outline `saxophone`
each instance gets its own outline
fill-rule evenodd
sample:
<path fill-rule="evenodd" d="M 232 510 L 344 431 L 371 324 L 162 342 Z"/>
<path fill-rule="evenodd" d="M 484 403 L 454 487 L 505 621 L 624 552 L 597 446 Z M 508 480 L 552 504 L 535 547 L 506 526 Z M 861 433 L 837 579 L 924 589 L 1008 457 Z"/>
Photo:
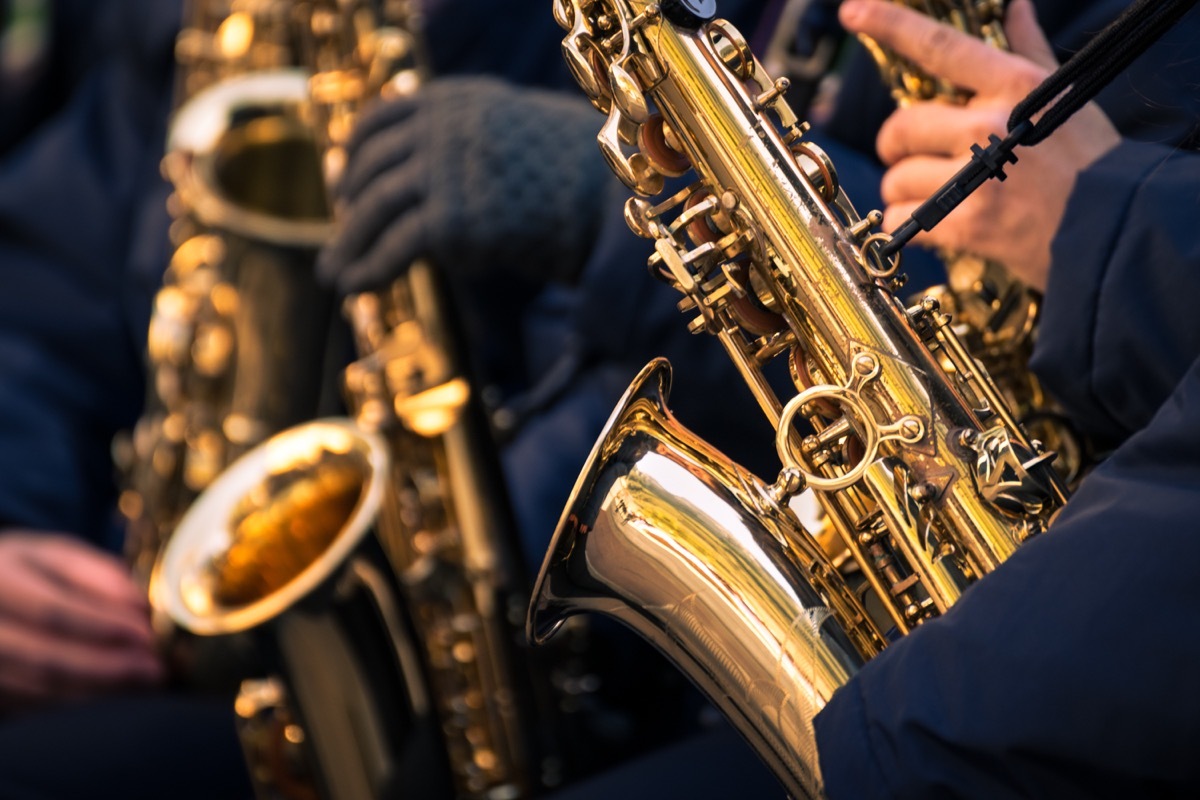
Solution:
<path fill-rule="evenodd" d="M 956 330 L 971 354 L 983 363 L 1019 421 L 1028 432 L 1058 454 L 1055 465 L 1069 486 L 1075 486 L 1093 460 L 1091 447 L 1029 368 L 1041 306 L 1041 294 L 1016 279 L 1001 264 L 966 253 L 942 252 L 948 283 L 926 289 L 954 319 Z M 960 104 L 970 99 L 962 89 L 926 74 L 913 63 L 880 46 L 868 37 L 859 38 L 876 62 L 895 102 L 900 106 L 931 100 Z M 929 2 L 897 1 L 1000 49 L 1010 49 L 1002 25 L 1004 6 L 999 0 L 977 0 Z"/>
<path fill-rule="evenodd" d="M 511 798 L 526 796 L 544 772 L 546 748 L 534 740 L 532 670 L 516 668 L 515 626 L 526 599 L 500 476 L 477 394 L 467 379 L 447 295 L 430 264 L 416 263 L 386 290 L 349 297 L 344 307 L 360 356 L 343 374 L 353 420 L 323 419 L 288 428 L 245 453 L 208 485 L 178 522 L 154 565 L 149 589 L 153 606 L 180 627 L 202 636 L 252 635 L 271 673 L 244 682 L 236 706 L 253 781 L 260 797 L 357 799 L 411 794 L 416 797 Z M 218 79 L 207 91 L 227 100 L 249 84 L 282 91 L 275 103 L 303 130 L 302 167 L 313 168 L 321 211 L 311 239 L 292 242 L 310 257 L 331 231 L 326 187 L 341 170 L 346 139 L 359 112 L 371 99 L 415 91 L 425 75 L 415 13 L 409 0 L 309 0 L 305 2 L 233 2 L 217 30 L 254 31 L 253 18 L 236 21 L 240 12 L 261 12 L 279 23 L 267 51 L 291 66 L 281 74 L 269 71 Z M 233 113 L 270 133 L 284 130 L 273 117 Z M 323 351 L 317 347 L 297 353 L 273 353 L 285 368 Z M 254 191 L 277 190 L 295 202 L 288 185 L 254 185 Z M 191 130 L 212 128 L 211 121 L 195 116 Z M 304 322 L 324 330 L 323 317 Z M 204 54 L 214 46 L 191 45 Z"/>
<path fill-rule="evenodd" d="M 384 291 L 350 296 L 343 307 L 361 357 L 345 371 L 346 394 L 358 428 L 385 436 L 392 461 L 389 490 L 375 522 L 376 534 L 400 583 L 402 598 L 423 646 L 422 657 L 457 797 L 505 799 L 529 796 L 539 779 L 534 700 L 530 661 L 513 649 L 517 636 L 511 620 L 520 618 L 528 594 L 512 517 L 480 397 L 467 378 L 467 362 L 450 297 L 432 265 L 418 261 Z M 359 112 L 370 98 L 404 95 L 418 90 L 428 74 L 427 59 L 413 33 L 420 23 L 412 0 L 315 0 L 309 4 L 308 63 L 312 69 L 311 92 L 326 159 L 326 175 L 337 176 L 344 162 L 344 146 Z"/>
<path fill-rule="evenodd" d="M 664 361 L 650 364 L 627 391 L 580 476 L 542 567 L 527 618 L 527 636 L 542 642 L 571 614 L 593 610 L 616 617 L 652 641 L 726 713 L 795 798 L 822 796 L 812 718 L 839 686 L 889 641 L 947 610 L 973 581 L 995 568 L 1027 538 L 1043 533 L 1067 498 L 1049 453 L 1023 433 L 993 382 L 964 348 L 935 298 L 904 306 L 894 294 L 902 283 L 898 261 L 879 255 L 878 211 L 860 218 L 838 185 L 836 171 L 783 98 L 788 82 L 769 78 L 738 30 L 719 19 L 710 0 L 555 0 L 555 19 L 569 31 L 562 46 L 569 68 L 595 106 L 608 115 L 597 139 L 606 161 L 638 196 L 627 201 L 625 217 L 633 231 L 655 241 L 649 268 L 685 295 L 678 306 L 691 317 L 690 330 L 716 335 L 776 430 L 775 446 L 783 468 L 768 485 L 702 441 L 672 417 L 666 405 L 670 373 Z M 855 587 L 801 526 L 788 502 L 806 487 L 812 489 L 862 576 Z M 665 178 L 695 170 L 695 181 L 667 198 L 645 199 L 663 191 Z M 778 394 L 767 373 L 784 366 L 791 384 Z"/>
<path fill-rule="evenodd" d="M 274 433 L 315 416 L 326 377 L 320 359 L 336 303 L 312 276 L 316 253 L 331 231 L 325 190 L 305 113 L 307 77 L 298 69 L 288 23 L 289 3 L 208 0 L 189 4 L 187 22 L 177 40 L 177 102 L 161 169 L 173 186 L 170 236 L 176 248 L 154 301 L 147 345 L 149 376 L 145 410 L 132 432 L 114 443 L 115 459 L 126 480 L 118 503 L 127 521 L 126 553 L 136 578 L 145 586 L 158 553 L 194 500 L 233 460 Z"/>

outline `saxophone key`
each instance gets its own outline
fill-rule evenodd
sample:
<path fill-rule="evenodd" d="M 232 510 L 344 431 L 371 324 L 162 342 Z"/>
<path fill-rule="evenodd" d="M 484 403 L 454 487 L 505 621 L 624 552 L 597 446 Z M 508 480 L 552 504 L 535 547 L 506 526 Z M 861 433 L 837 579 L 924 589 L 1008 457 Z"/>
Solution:
<path fill-rule="evenodd" d="M 756 110 L 764 110 L 772 105 L 778 100 L 782 98 L 790 87 L 790 80 L 785 77 L 781 77 L 774 81 L 770 88 L 758 96 L 753 103 Z"/>
<path fill-rule="evenodd" d="M 661 114 L 653 113 L 640 127 L 638 133 L 638 144 L 642 151 L 657 169 L 665 175 L 672 177 L 680 177 L 690 170 L 692 165 L 675 133 L 665 121 Z"/>

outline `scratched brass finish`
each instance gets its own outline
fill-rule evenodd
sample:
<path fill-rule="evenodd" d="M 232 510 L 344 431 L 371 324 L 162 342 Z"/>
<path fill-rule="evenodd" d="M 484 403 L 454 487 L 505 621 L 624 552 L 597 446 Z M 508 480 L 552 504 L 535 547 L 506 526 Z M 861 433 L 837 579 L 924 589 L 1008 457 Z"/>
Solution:
<path fill-rule="evenodd" d="M 968 253 L 941 252 L 947 270 L 947 283 L 925 289 L 925 294 L 938 300 L 970 354 L 982 363 L 1025 431 L 1058 454 L 1054 465 L 1069 486 L 1074 487 L 1091 464 L 1091 447 L 1029 369 L 1041 306 L 1041 294 L 1018 280 L 1004 266 Z M 965 103 L 970 95 L 960 88 L 927 75 L 910 62 L 885 49 L 868 37 L 859 37 L 876 62 L 896 102 L 901 106 L 921 101 L 938 100 L 951 103 Z M 1004 9 L 999 0 L 957 0 L 953 2 L 920 0 L 895 0 L 902 4 L 1004 50 L 1009 47 L 1002 25 Z"/>
<path fill-rule="evenodd" d="M 946 610 L 976 578 L 994 569 L 1026 539 L 1045 530 L 1067 496 L 1050 460 L 1013 420 L 997 387 L 969 356 L 934 299 L 906 307 L 896 299 L 898 263 L 879 258 L 878 212 L 861 219 L 837 184 L 836 172 L 783 99 L 787 83 L 772 81 L 733 26 L 684 13 L 689 3 L 656 4 L 637 0 L 556 0 L 555 17 L 569 31 L 562 47 L 569 66 L 592 103 L 608 115 L 598 137 L 601 152 L 620 178 L 639 195 L 625 207 L 633 231 L 655 241 L 649 268 L 684 295 L 679 305 L 694 332 L 716 335 L 777 431 L 775 446 L 783 467 L 771 487 L 756 487 L 741 471 L 664 422 L 633 455 L 625 445 L 628 409 L 619 411 L 579 482 L 541 571 L 526 630 L 541 639 L 566 615 L 595 608 L 630 622 L 654 641 L 726 710 L 795 797 L 819 797 L 820 778 L 807 721 L 832 687 L 881 642 L 856 597 L 829 576 L 837 572 L 787 509 L 787 499 L 810 487 L 862 572 L 865 595 L 878 625 L 904 633 Z M 767 601 L 758 593 L 805 595 L 829 613 L 804 644 L 782 620 L 819 619 L 818 607 L 801 600 Z M 664 175 L 690 171 L 695 182 L 666 199 L 647 200 L 663 189 Z M 780 394 L 765 375 L 781 359 L 794 384 Z M 675 462 L 677 481 L 644 478 L 663 458 Z M 858 647 L 858 661 L 826 646 L 825 635 Z M 705 635 L 689 635 L 695 602 Z M 846 668 L 837 679 L 822 666 L 834 660 Z M 800 648 L 811 657 L 771 660 Z M 677 592 L 673 601 L 645 587 Z M 657 491 L 679 495 L 650 501 Z"/>

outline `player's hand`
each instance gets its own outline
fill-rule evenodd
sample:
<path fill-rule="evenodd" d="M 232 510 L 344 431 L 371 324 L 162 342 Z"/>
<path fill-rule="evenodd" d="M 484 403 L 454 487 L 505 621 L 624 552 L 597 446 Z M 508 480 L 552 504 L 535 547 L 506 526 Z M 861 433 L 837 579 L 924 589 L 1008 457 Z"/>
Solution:
<path fill-rule="evenodd" d="M 519 88 L 493 78 L 470 77 L 435 80 L 411 96 L 388 101 L 363 116 L 348 146 L 346 171 L 339 187 L 338 233 L 318 261 L 318 276 L 344 293 L 380 288 L 402 273 L 415 258 L 430 257 L 442 268 L 466 275 L 505 266 L 534 281 L 569 280 L 580 271 L 596 237 L 603 184 L 613 180 L 598 151 L 595 137 L 604 120 L 587 102 L 573 94 Z"/>
<path fill-rule="evenodd" d="M 0 533 L 0 710 L 20 709 L 158 684 L 165 675 L 156 651 L 145 594 L 136 587 L 124 565 L 116 558 L 72 537 L 49 533 L 6 530 Z"/>
<path fill-rule="evenodd" d="M 987 145 L 989 134 L 1004 136 L 1011 109 L 1058 67 L 1052 49 L 1037 23 L 1031 0 L 1014 0 L 1008 8 L 1005 29 L 1013 52 L 1003 52 L 973 37 L 902 6 L 879 0 L 850 0 L 841 6 L 840 17 L 847 30 L 868 36 L 914 63 L 926 72 L 974 94 L 964 106 L 941 102 L 920 102 L 898 110 L 884 123 L 877 140 L 878 153 L 888 168 L 881 189 L 885 204 L 884 230 L 894 229 L 970 159 L 971 144 Z M 915 241 L 957 252 L 968 252 L 1000 262 L 1029 285 L 1044 290 L 1050 265 L 1050 245 L 1063 217 L 1078 174 L 1119 143 L 1120 135 L 1098 107 L 1090 103 L 1041 144 L 1017 148 L 1018 163 L 1006 167 L 1008 180 L 987 182 L 931 231 L 920 235 Z"/>

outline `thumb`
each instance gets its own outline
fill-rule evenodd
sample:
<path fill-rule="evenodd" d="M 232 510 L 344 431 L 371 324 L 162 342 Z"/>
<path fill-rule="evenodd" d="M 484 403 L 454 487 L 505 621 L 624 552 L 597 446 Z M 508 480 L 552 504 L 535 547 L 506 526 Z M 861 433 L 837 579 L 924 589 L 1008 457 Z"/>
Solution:
<path fill-rule="evenodd" d="M 1059 66 L 1053 48 L 1047 40 L 1037 21 L 1035 9 L 1031 0 L 1013 0 L 1008 7 L 1005 19 L 1005 31 L 1013 52 L 1026 58 L 1050 71 L 1056 70 Z"/>

